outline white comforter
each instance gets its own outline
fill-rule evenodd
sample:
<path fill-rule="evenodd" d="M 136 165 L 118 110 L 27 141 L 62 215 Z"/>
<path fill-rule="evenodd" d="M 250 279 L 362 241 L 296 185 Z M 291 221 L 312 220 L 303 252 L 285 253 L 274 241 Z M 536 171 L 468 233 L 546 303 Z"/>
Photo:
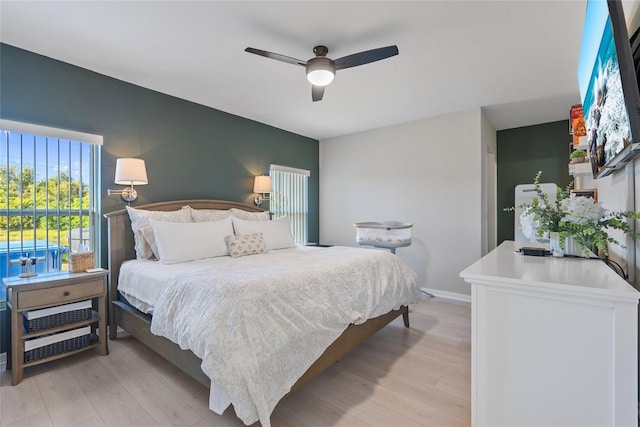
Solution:
<path fill-rule="evenodd" d="M 358 324 L 404 305 L 418 301 L 419 293 L 415 273 L 395 255 L 382 251 L 358 248 L 333 247 L 329 248 L 302 248 L 236 258 L 223 258 L 213 267 L 187 274 L 181 274 L 169 280 L 156 303 L 151 329 L 152 333 L 163 336 L 191 351 L 203 360 L 202 369 L 229 397 L 239 418 L 247 425 L 259 420 L 265 427 L 270 426 L 270 415 L 278 402 L 306 370 L 351 323 Z"/>

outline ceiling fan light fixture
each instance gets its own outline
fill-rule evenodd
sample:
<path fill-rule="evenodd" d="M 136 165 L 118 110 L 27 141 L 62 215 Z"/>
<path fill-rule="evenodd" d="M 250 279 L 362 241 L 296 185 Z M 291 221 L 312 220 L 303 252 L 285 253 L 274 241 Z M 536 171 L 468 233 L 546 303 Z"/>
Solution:
<path fill-rule="evenodd" d="M 354 67 L 382 60 L 399 54 L 398 46 L 394 45 L 363 51 L 349 55 L 333 60 L 326 56 L 329 51 L 327 47 L 323 45 L 313 47 L 313 51 L 316 56 L 306 61 L 271 52 L 249 47 L 245 49 L 246 52 L 287 63 L 300 66 L 304 66 L 308 80 L 312 85 L 312 102 L 322 101 L 325 87 L 333 81 L 336 71 Z"/>
<path fill-rule="evenodd" d="M 314 70 L 307 74 L 308 81 L 312 84 L 316 86 L 325 86 L 329 84 L 333 81 L 334 75 L 331 71 L 327 70 Z"/>
<path fill-rule="evenodd" d="M 325 86 L 331 83 L 335 76 L 335 69 L 332 63 L 333 61 L 328 58 L 321 57 L 317 57 L 308 61 L 306 67 L 307 78 L 310 83 L 315 86 Z"/>

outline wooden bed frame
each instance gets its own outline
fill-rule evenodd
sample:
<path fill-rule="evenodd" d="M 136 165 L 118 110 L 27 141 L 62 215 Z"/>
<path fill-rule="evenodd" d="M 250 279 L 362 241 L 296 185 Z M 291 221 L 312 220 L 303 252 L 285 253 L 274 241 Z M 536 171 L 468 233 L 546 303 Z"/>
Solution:
<path fill-rule="evenodd" d="M 124 209 L 104 215 L 108 222 L 108 244 L 109 248 L 108 261 L 109 272 L 108 285 L 109 339 L 116 339 L 117 327 L 120 327 L 206 387 L 210 387 L 210 380 L 202 371 L 200 367 L 202 361 L 190 351 L 180 349 L 178 345 L 165 338 L 150 333 L 150 316 L 142 313 L 123 302 L 119 301 L 117 289 L 117 280 L 122 262 L 135 258 L 134 239 L 128 212 Z M 356 347 L 396 318 L 402 314 L 405 326 L 409 328 L 408 306 L 402 306 L 399 310 L 395 310 L 359 325 L 350 325 L 341 336 L 337 338 L 297 381 L 291 389 L 295 390 L 340 359 Z M 195 209 L 225 209 L 236 208 L 251 212 L 264 212 L 262 209 L 237 202 L 214 200 L 182 200 L 155 203 L 134 207 L 138 209 L 164 211 L 178 210 L 183 206 L 188 205 Z"/>

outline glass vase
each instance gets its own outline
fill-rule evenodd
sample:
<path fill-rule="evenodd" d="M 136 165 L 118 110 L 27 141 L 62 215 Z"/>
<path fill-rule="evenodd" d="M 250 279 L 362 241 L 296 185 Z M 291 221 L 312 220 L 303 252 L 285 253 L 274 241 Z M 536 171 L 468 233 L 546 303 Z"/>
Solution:
<path fill-rule="evenodd" d="M 575 241 L 571 235 L 568 235 L 565 240 L 564 246 L 564 254 L 577 257 L 585 257 L 581 245 Z"/>
<path fill-rule="evenodd" d="M 550 252 L 552 256 L 557 257 L 564 257 L 564 250 L 560 243 L 560 232 L 549 232 L 549 238 Z"/>
<path fill-rule="evenodd" d="M 561 242 L 560 232 L 549 232 L 549 238 L 550 252 L 552 256 L 559 257 L 569 256 L 576 257 L 584 257 L 581 245 L 575 241 L 571 235 L 566 236 L 566 238 Z"/>

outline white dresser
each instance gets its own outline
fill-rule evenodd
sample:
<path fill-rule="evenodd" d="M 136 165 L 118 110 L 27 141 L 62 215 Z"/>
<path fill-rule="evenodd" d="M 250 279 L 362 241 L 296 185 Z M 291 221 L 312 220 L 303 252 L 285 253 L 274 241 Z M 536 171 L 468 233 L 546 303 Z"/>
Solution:
<path fill-rule="evenodd" d="M 472 286 L 472 424 L 479 426 L 637 426 L 638 302 L 640 293 L 600 260 L 524 256 L 515 252 L 515 242 L 505 242 L 459 274 Z"/>

